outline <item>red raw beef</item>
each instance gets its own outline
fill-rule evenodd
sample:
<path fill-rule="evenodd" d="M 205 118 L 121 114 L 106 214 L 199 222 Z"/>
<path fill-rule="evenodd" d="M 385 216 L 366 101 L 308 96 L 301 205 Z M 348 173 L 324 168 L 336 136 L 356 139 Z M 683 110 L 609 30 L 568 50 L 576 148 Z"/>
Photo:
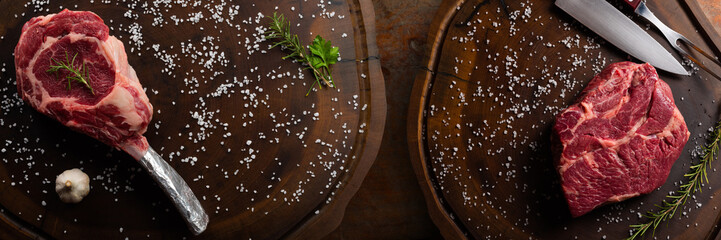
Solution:
<path fill-rule="evenodd" d="M 109 35 L 109 30 L 101 18 L 91 12 L 65 10 L 59 13 L 33 18 L 24 25 L 19 42 L 15 49 L 15 61 L 18 90 L 23 99 L 38 111 L 77 131 L 84 133 L 114 147 L 122 149 L 137 159 L 141 158 L 148 148 L 147 140 L 142 135 L 146 130 L 152 116 L 152 108 L 133 68 L 129 65 L 123 44 L 116 38 Z M 61 70 L 56 74 L 47 72 L 49 65 L 56 65 L 52 60 L 62 61 L 66 60 L 66 53 L 72 58 L 76 54 L 75 67 L 84 65 L 94 94 L 82 84 L 75 81 L 71 82 L 71 88 L 67 89 L 69 71 Z"/>
<path fill-rule="evenodd" d="M 689 132 L 683 117 L 675 105 L 671 90 L 665 82 L 659 79 L 655 69 L 650 64 L 637 64 L 630 62 L 618 62 L 610 65 L 593 78 L 581 94 L 578 101 L 560 113 L 552 129 L 555 159 L 561 179 L 562 188 L 573 216 L 578 217 L 603 204 L 622 201 L 632 197 L 651 192 L 665 182 L 672 166 L 681 153 L 689 137 Z"/>

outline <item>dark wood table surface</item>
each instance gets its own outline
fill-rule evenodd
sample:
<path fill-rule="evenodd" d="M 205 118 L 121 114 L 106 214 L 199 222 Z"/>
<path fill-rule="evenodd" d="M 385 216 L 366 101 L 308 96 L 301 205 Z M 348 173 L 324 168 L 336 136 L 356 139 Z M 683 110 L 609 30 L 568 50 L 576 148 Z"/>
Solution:
<path fill-rule="evenodd" d="M 426 50 L 426 41 L 430 23 L 441 0 L 373 0 L 376 15 L 377 41 L 380 51 L 383 75 L 385 79 L 388 108 L 385 132 L 378 157 L 359 190 L 348 206 L 342 224 L 325 239 L 440 239 L 441 235 L 429 217 L 425 202 L 412 168 L 407 148 L 406 131 L 407 112 L 412 85 Z M 717 30 L 721 32 L 721 2 L 714 0 L 698 0 L 707 15 Z"/>
<path fill-rule="evenodd" d="M 409 101 L 414 80 L 427 48 L 426 43 L 429 26 L 442 0 L 374 0 L 377 40 L 386 87 L 387 109 L 386 127 L 377 159 L 357 193 L 348 206 L 342 224 L 326 239 L 440 239 L 441 235 L 429 217 L 424 198 L 413 171 L 407 148 L 406 122 Z"/>
<path fill-rule="evenodd" d="M 406 123 L 409 100 L 414 79 L 422 62 L 427 46 L 427 36 L 431 21 L 442 0 L 374 0 L 378 46 L 380 51 L 383 74 L 385 79 L 388 110 L 385 131 L 378 156 L 360 189 L 347 208 L 343 221 L 339 227 L 326 238 L 331 239 L 437 239 L 442 238 L 438 230 L 429 218 L 424 199 L 413 171 L 407 150 Z M 698 0 L 707 16 L 715 27 L 721 33 L 721 3 L 717 0 Z"/>
<path fill-rule="evenodd" d="M 155 110 L 152 122 L 145 135 L 150 143 L 188 183 L 211 219 L 206 232 L 193 239 L 273 239 L 277 238 L 314 239 L 322 238 L 337 227 L 349 201 L 355 194 L 376 156 L 380 145 L 386 113 L 384 95 L 383 80 L 377 53 L 372 0 L 336 0 L 326 6 L 317 6 L 318 1 L 233 1 L 243 3 L 228 5 L 228 1 L 194 1 L 194 5 L 179 1 L 144 6 L 142 1 L 34 1 L 0 0 L 0 72 L 3 109 L 0 124 L 3 145 L 0 162 L 0 239 L 118 239 L 131 238 L 180 239 L 190 235 L 178 214 L 146 174 L 137 174 L 140 166 L 129 157 L 83 135 L 74 133 L 11 97 L 15 94 L 12 52 L 20 38 L 22 26 L 33 17 L 54 13 L 60 9 L 93 11 L 109 25 L 110 33 L 124 42 L 129 64 L 133 64 Z M 290 61 L 282 61 L 283 51 L 259 51 L 266 54 L 249 56 L 262 46 L 259 42 L 225 41 L 245 34 L 257 36 L 270 21 L 262 18 L 276 11 L 286 16 L 294 31 L 318 34 L 329 40 L 344 53 L 333 71 L 338 91 L 320 91 L 304 96 L 309 87 L 303 79 L 302 67 Z M 91 188 L 98 189 L 81 203 L 69 206 L 60 202 L 50 179 L 63 170 L 79 167 L 92 178 Z M 44 167 L 33 168 L 34 179 L 27 170 L 36 165 L 22 160 L 38 159 L 29 154 L 35 151 L 44 156 L 37 163 Z M 172 64 L 161 64 L 152 52 L 162 52 Z M 210 14 L 228 21 L 199 18 L 195 15 Z M 193 16 L 194 20 L 172 22 L 177 16 Z M 311 42 L 313 36 L 300 34 L 298 42 Z M 298 94 L 280 94 L 294 88 L 299 88 Z M 147 13 L 163 12 L 169 19 Z M 277 79 L 287 76 L 289 81 L 261 81 Z M 232 16 L 254 16 L 253 21 Z M 10 147 L 11 142 L 18 143 L 18 151 Z M 153 45 L 140 43 L 132 39 L 142 39 Z M 229 10 L 228 14 L 219 14 L 219 9 Z M 260 121 L 252 120 L 254 115 L 262 116 Z M 208 160 L 196 165 L 196 158 Z"/>
<path fill-rule="evenodd" d="M 387 111 L 386 126 L 379 153 L 374 164 L 354 198 L 350 202 L 341 225 L 326 239 L 440 239 L 441 235 L 429 217 L 424 198 L 416 179 L 407 150 L 406 125 L 408 106 L 414 80 L 427 48 L 426 42 L 430 24 L 442 0 L 374 0 L 377 40 L 386 87 Z"/>

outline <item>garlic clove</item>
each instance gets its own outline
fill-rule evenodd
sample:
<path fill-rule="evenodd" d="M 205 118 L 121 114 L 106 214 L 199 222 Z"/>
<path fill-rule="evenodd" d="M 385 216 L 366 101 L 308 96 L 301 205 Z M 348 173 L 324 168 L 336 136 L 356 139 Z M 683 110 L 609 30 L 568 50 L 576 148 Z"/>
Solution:
<path fill-rule="evenodd" d="M 81 201 L 84 197 L 88 195 L 90 189 L 89 184 L 89 176 L 79 169 L 75 168 L 73 169 L 67 170 L 60 174 L 56 179 L 56 184 L 55 189 L 59 196 L 60 200 L 66 203 L 77 203 Z"/>

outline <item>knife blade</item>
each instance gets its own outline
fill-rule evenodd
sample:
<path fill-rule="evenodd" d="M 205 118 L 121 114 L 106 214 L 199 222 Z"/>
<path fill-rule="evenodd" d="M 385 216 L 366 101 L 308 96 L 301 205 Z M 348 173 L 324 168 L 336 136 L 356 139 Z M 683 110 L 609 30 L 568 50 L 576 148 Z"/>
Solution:
<path fill-rule="evenodd" d="M 657 68 L 676 74 L 683 75 L 690 75 L 682 65 L 662 46 L 658 42 L 631 20 L 605 0 L 557 0 L 555 4 L 578 21 L 623 51 L 638 59 L 649 63 Z"/>

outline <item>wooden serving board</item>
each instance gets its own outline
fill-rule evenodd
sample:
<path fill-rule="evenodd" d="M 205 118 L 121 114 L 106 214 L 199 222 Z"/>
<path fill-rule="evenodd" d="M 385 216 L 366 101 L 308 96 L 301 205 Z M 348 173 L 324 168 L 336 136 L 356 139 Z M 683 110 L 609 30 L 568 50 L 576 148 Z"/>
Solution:
<path fill-rule="evenodd" d="M 348 201 L 354 195 L 376 156 L 384 126 L 386 106 L 384 87 L 375 40 L 374 14 L 370 0 L 299 1 L 127 1 L 105 0 L 23 2 L 0 0 L 0 90 L 2 105 L 0 128 L 0 239 L 28 238 L 75 239 L 182 239 L 265 239 L 288 238 L 313 239 L 326 235 L 340 223 Z M 15 83 L 13 52 L 24 23 L 32 17 L 58 12 L 64 8 L 93 11 L 103 18 L 114 36 L 124 42 L 129 62 L 135 69 L 155 109 L 146 137 L 151 145 L 173 166 L 192 188 L 211 219 L 207 231 L 197 236 L 192 236 L 177 212 L 153 181 L 130 156 L 66 128 L 35 111 L 18 98 Z M 261 28 L 269 23 L 266 17 L 275 11 L 285 14 L 303 43 L 308 44 L 318 33 L 340 48 L 341 60 L 332 68 L 337 89 L 318 89 L 305 96 L 313 80 L 312 73 L 295 62 L 280 59 L 286 54 L 278 48 L 268 49 L 270 42 L 263 42 Z M 64 170 L 77 167 L 83 169 L 91 178 L 91 192 L 80 204 L 61 203 L 54 191 L 54 178 Z"/>
<path fill-rule="evenodd" d="M 695 154 L 708 136 L 709 130 L 719 119 L 721 83 L 703 71 L 688 77 L 659 72 L 661 78 L 671 86 L 676 103 L 688 124 L 691 136 L 664 185 L 652 193 L 615 204 L 606 205 L 578 218 L 572 218 L 560 188 L 560 180 L 553 163 L 550 148 L 550 130 L 556 113 L 571 104 L 593 76 L 609 63 L 633 59 L 574 20 L 550 1 L 531 1 L 449 0 L 443 2 L 432 24 L 428 38 L 429 46 L 426 62 L 416 79 L 409 109 L 408 139 L 411 157 L 415 171 L 425 195 L 430 215 L 445 237 L 449 239 L 621 239 L 629 236 L 629 225 L 647 222 L 640 215 L 656 208 L 669 192 L 677 190 L 685 180 L 683 176 L 698 159 Z M 661 224 L 654 232 L 659 239 L 712 239 L 718 236 L 721 207 L 721 183 L 717 170 L 721 163 L 715 161 L 709 169 L 709 183 L 680 209 L 672 219 Z M 700 34 L 693 29 L 698 26 L 686 7 L 676 1 L 648 1 L 649 6 L 664 22 L 707 50 L 711 48 Z M 668 49 L 668 45 L 650 25 L 647 31 Z M 643 27 L 648 25 L 634 17 Z M 626 7 L 624 13 L 633 16 Z"/>

